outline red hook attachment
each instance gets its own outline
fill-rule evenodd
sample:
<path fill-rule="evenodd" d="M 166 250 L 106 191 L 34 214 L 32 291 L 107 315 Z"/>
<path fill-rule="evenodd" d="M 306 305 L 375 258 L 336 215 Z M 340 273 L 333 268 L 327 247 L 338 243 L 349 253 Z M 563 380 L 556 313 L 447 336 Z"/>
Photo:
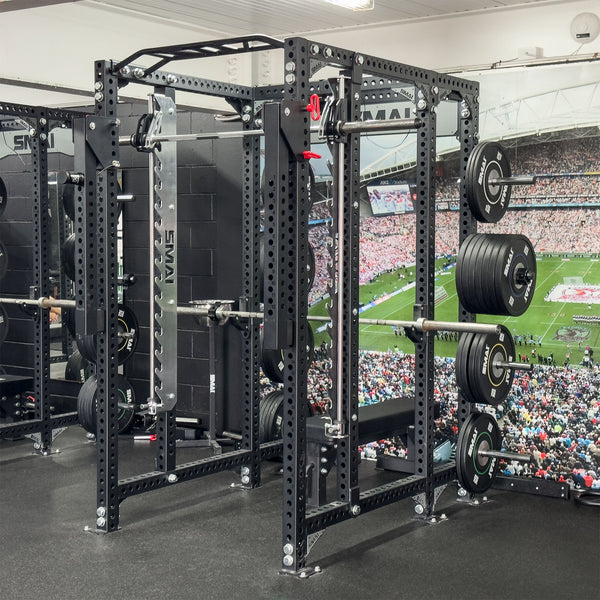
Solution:
<path fill-rule="evenodd" d="M 308 160 L 312 158 L 321 158 L 321 155 L 315 153 L 311 151 L 303 151 L 302 156 L 303 154 L 304 159 Z"/>
<path fill-rule="evenodd" d="M 310 103 L 306 106 L 306 110 L 311 113 L 311 117 L 313 121 L 318 121 L 321 115 L 320 106 L 320 97 L 316 94 L 310 95 Z"/>

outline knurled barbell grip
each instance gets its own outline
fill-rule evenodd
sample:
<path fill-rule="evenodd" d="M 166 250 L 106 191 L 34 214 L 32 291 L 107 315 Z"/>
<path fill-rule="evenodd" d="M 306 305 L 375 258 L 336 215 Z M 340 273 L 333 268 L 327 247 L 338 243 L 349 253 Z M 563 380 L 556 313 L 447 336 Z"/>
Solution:
<path fill-rule="evenodd" d="M 498 367 L 507 369 L 509 368 L 517 370 L 529 371 L 532 370 L 534 365 L 530 363 L 523 363 L 500 361 L 493 361 L 493 367 Z"/>
<path fill-rule="evenodd" d="M 522 185 L 531 185 L 537 183 L 537 176 L 511 176 L 509 177 L 504 177 L 490 178 L 488 183 L 492 185 L 507 185 L 511 186 Z"/>
<path fill-rule="evenodd" d="M 478 450 L 477 454 L 484 457 L 497 458 L 507 461 L 530 462 L 531 460 L 531 456 L 526 454 L 519 454 L 515 453 L 505 452 L 490 450 Z"/>

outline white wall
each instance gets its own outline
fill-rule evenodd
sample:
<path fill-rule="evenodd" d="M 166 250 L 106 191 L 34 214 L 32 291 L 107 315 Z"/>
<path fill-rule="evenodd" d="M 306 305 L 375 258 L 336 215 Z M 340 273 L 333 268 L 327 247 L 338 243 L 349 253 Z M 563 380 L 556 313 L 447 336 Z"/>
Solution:
<path fill-rule="evenodd" d="M 106 58 L 122 59 L 139 48 L 206 40 L 215 37 L 211 32 L 195 27 L 169 24 L 157 19 L 142 19 L 130 12 L 111 13 L 107 8 L 85 1 L 29 10 L 0 13 L 2 32 L 0 39 L 0 77 L 38 82 L 91 91 L 93 83 L 92 64 L 94 60 Z M 577 50 L 578 45 L 570 37 L 569 25 L 573 17 L 582 12 L 600 13 L 600 2 L 596 0 L 581 0 L 568 2 L 538 3 L 515 9 L 490 9 L 480 13 L 433 20 L 423 20 L 364 29 L 304 34 L 308 38 L 418 66 L 436 69 L 511 60 L 517 56 L 518 48 L 525 46 L 543 47 L 545 56 L 567 55 Z M 203 77 L 246 84 L 268 80 L 279 83 L 283 77 L 279 59 L 260 57 L 253 61 L 246 55 L 226 60 L 204 59 L 172 64 L 173 70 Z M 38 104 L 40 98 L 24 89 L 11 88 L 10 100 Z M 581 53 L 600 52 L 600 39 L 582 47 Z M 0 85 L 0 100 L 7 99 L 8 89 Z M 65 97 L 60 97 L 53 103 L 49 92 L 47 105 L 59 104 Z M 133 95 L 129 85 L 123 93 Z M 253 75 L 252 64 L 258 66 Z M 141 95 L 148 91 L 142 87 Z"/>
<path fill-rule="evenodd" d="M 536 4 L 510 9 L 489 9 L 483 12 L 432 20 L 422 20 L 376 27 L 368 30 L 349 30 L 337 32 L 313 33 L 311 39 L 426 68 L 437 70 L 466 65 L 477 65 L 511 60 L 517 57 L 518 48 L 536 46 L 543 48 L 545 56 L 560 56 L 574 53 L 579 46 L 570 36 L 570 23 L 575 16 L 582 12 L 592 12 L 600 16 L 600 0 L 582 0 L 578 1 Z M 600 38 L 583 46 L 579 53 L 600 52 Z"/>

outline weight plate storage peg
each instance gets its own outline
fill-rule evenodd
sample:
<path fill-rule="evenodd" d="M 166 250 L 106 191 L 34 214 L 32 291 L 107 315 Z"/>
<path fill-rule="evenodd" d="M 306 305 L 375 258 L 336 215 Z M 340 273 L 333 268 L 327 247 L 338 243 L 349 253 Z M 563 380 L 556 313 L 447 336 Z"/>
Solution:
<path fill-rule="evenodd" d="M 460 484 L 468 492 L 475 494 L 481 494 L 490 488 L 499 471 L 500 458 L 496 456 L 490 456 L 483 453 L 492 452 L 500 453 L 501 449 L 501 434 L 497 422 L 492 416 L 485 413 L 472 413 L 464 423 L 459 433 L 456 450 L 456 461 L 457 477 Z"/>
<path fill-rule="evenodd" d="M 456 288 L 459 299 L 463 307 L 470 312 L 509 316 L 520 316 L 527 310 L 533 298 L 537 269 L 535 253 L 530 241 L 525 236 L 510 234 L 473 234 L 466 238 L 460 249 L 456 265 Z"/>
<path fill-rule="evenodd" d="M 507 210 L 511 195 L 511 185 L 496 182 L 499 178 L 511 178 L 511 171 L 509 162 L 505 152 L 500 144 L 493 142 L 485 142 L 477 145 L 469 157 L 466 172 L 466 191 L 468 204 L 474 217 L 481 222 L 496 223 L 503 217 Z"/>
<path fill-rule="evenodd" d="M 97 402 L 96 396 L 97 384 L 97 379 L 94 374 L 85 381 L 78 394 L 77 409 L 79 421 L 83 428 L 87 431 L 94 434 L 96 433 L 96 424 Z M 132 426 L 135 416 L 135 395 L 132 387 L 127 379 L 122 375 L 117 375 L 118 424 L 118 434 L 126 433 Z"/>

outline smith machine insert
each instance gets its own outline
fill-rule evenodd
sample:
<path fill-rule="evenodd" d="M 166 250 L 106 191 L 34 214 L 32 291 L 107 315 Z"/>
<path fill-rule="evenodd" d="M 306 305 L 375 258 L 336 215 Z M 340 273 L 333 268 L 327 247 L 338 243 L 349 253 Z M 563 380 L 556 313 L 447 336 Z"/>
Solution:
<path fill-rule="evenodd" d="M 454 102 L 463 169 L 477 141 L 478 111 L 478 84 L 462 79 L 298 38 L 281 41 L 263 35 L 143 50 L 122 61 L 100 61 L 95 64 L 96 114 L 74 120 L 76 171 L 81 182 L 76 200 L 77 337 L 97 335 L 97 527 L 100 532 L 112 532 L 119 526 L 119 503 L 130 496 L 226 469 L 239 468 L 243 486 L 251 488 L 260 484 L 260 458 L 282 452 L 283 480 L 281 572 L 304 577 L 319 569 L 307 566 L 308 552 L 320 534 L 329 526 L 408 497 L 416 498 L 425 518 L 432 517 L 438 495 L 457 475 L 454 461 L 434 469 L 434 336 L 434 319 L 436 108 L 442 102 Z M 395 482 L 363 491 L 358 480 L 359 220 L 360 134 L 382 131 L 408 131 L 416 135 L 416 289 L 413 321 L 405 323 L 415 347 L 414 432 L 414 472 Z M 178 139 L 202 139 L 206 134 L 176 135 L 176 91 L 194 92 L 225 98 L 240 116 L 243 128 L 236 135 L 243 145 L 243 294 L 229 316 L 201 303 L 185 308 L 177 305 L 177 216 L 176 147 Z M 154 275 L 150 298 L 152 321 L 151 384 L 147 410 L 157 419 L 157 470 L 122 480 L 118 476 L 118 454 L 115 349 L 117 345 L 116 178 L 120 145 L 130 143 L 148 152 L 151 178 L 150 217 L 151 271 Z M 187 311 L 217 319 L 232 316 L 243 322 L 243 424 L 239 449 L 181 465 L 176 464 L 175 439 L 177 313 Z M 306 266 L 310 198 L 308 189 L 311 140 L 328 144 L 332 154 L 333 197 L 330 229 L 329 312 L 331 408 L 321 431 L 336 480 L 327 500 L 308 503 L 308 473 L 321 458 L 308 451 L 307 406 L 308 280 Z M 284 83 L 276 86 L 248 87 L 161 71 L 170 61 L 238 53 L 275 50 L 284 54 Z M 283 351 L 283 440 L 259 445 L 259 319 L 264 321 L 264 347 Z M 152 117 L 132 136 L 120 134 L 116 103 L 119 88 L 130 81 L 155 87 L 148 106 Z M 413 118 L 361 122 L 361 109 L 370 105 L 398 102 L 410 98 Z M 265 148 L 264 225 L 264 308 L 259 306 L 260 170 L 260 137 Z M 460 241 L 477 232 L 463 182 L 461 186 Z M 492 333 L 497 328 L 475 324 L 475 316 L 462 308 L 455 328 Z M 319 81 L 312 78 L 324 66 L 336 70 L 337 76 Z M 460 399 L 461 424 L 471 413 L 470 403 Z M 134 64 L 142 56 L 156 59 L 150 68 Z"/>

